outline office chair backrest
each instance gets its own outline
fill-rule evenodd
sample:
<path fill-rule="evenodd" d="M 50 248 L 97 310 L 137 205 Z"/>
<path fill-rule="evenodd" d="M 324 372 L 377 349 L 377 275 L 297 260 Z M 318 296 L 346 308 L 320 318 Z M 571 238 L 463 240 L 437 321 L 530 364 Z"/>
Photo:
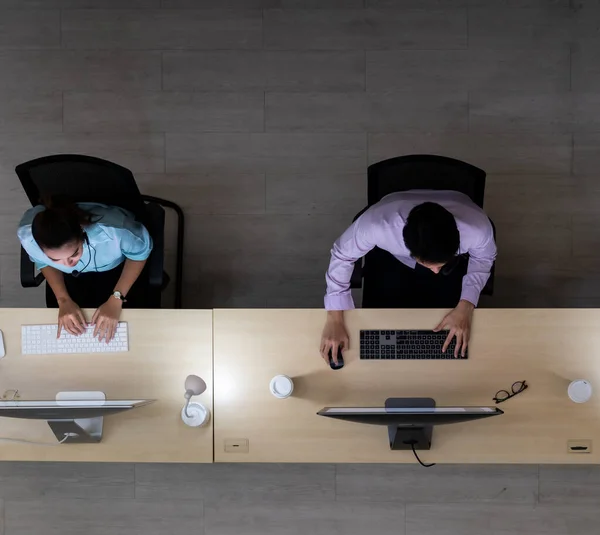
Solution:
<path fill-rule="evenodd" d="M 432 155 L 408 155 L 385 160 L 369 166 L 368 171 L 368 206 L 373 205 L 390 193 L 418 189 L 452 190 L 461 192 L 469 196 L 478 207 L 483 207 L 486 174 L 483 170 L 464 162 L 447 157 Z"/>
<path fill-rule="evenodd" d="M 102 159 L 88 156 L 64 154 L 44 157 L 20 164 L 15 169 L 27 196 L 33 206 L 40 204 L 45 197 L 55 195 L 65 195 L 75 202 L 94 202 L 121 207 L 131 211 L 140 222 L 145 220 L 145 206 L 131 171 L 119 165 Z"/>

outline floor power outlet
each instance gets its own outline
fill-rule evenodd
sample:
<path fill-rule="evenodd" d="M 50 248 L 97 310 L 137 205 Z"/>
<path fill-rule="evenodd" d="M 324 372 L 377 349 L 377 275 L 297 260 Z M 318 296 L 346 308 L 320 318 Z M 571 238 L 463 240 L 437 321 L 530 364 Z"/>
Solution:
<path fill-rule="evenodd" d="M 568 440 L 567 443 L 568 453 L 592 453 L 592 440 L 586 439 L 579 439 L 575 440 Z"/>

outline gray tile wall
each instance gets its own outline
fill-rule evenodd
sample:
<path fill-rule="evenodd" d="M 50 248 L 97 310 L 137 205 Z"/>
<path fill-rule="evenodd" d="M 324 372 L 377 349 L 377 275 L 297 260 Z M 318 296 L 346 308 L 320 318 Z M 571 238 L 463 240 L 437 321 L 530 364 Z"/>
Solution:
<path fill-rule="evenodd" d="M 589 0 L 0 0 L 0 188 L 4 193 L 0 198 L 0 306 L 42 305 L 42 292 L 18 288 L 16 222 L 26 203 L 12 172 L 16 163 L 55 152 L 80 152 L 111 159 L 132 169 L 144 192 L 169 198 L 182 204 L 189 222 L 186 241 L 185 306 L 321 306 L 329 247 L 365 202 L 366 165 L 385 158 L 416 152 L 444 154 L 474 163 L 488 171 L 486 205 L 498 229 L 497 295 L 481 306 L 599 306 L 600 298 L 599 186 L 595 175 L 600 161 L 600 70 L 599 1 Z"/>

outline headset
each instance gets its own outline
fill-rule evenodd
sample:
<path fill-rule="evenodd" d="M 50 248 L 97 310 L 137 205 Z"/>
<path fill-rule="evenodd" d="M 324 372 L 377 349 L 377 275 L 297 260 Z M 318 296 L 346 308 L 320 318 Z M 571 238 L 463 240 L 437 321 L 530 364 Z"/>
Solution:
<path fill-rule="evenodd" d="M 91 246 L 87 233 L 83 230 L 83 236 L 84 240 L 88 247 L 88 249 L 93 249 L 94 253 L 94 263 L 95 271 L 98 272 L 96 261 L 96 251 L 95 247 Z M 88 267 L 92 259 L 91 251 L 90 253 L 90 257 L 86 265 L 82 269 L 81 271 L 75 270 L 71 271 L 71 275 L 76 278 Z"/>

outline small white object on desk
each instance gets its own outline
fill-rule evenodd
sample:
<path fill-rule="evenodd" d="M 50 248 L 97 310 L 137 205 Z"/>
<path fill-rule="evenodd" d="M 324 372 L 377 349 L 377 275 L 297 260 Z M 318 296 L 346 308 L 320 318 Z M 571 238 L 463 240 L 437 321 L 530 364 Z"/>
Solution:
<path fill-rule="evenodd" d="M 289 376 L 285 375 L 277 375 L 271 380 L 270 385 L 270 390 L 272 394 L 276 397 L 280 399 L 285 399 L 291 396 L 294 388 L 294 384 L 292 380 Z"/>
<path fill-rule="evenodd" d="M 575 380 L 571 382 L 568 388 L 568 393 L 569 397 L 573 402 L 578 403 L 583 403 L 587 402 L 591 398 L 593 390 L 591 385 L 588 381 L 580 379 L 582 380 Z"/>
<path fill-rule="evenodd" d="M 3 334 L 1 330 L 0 331 L 0 358 L 3 358 L 5 355 L 5 350 Z"/>
<path fill-rule="evenodd" d="M 108 343 L 93 336 L 95 325 L 87 325 L 84 333 L 78 336 L 72 335 L 63 329 L 59 338 L 57 338 L 58 324 L 45 325 L 22 325 L 21 329 L 22 335 L 22 355 L 70 354 L 105 353 L 125 352 L 129 351 L 128 342 L 128 327 L 126 322 L 119 322 L 114 338 Z"/>
<path fill-rule="evenodd" d="M 195 375 L 190 375 L 186 378 L 185 385 L 186 392 L 184 396 L 186 400 L 186 403 L 182 410 L 181 415 L 183 422 L 187 425 L 193 427 L 200 427 L 206 424 L 209 418 L 209 410 L 203 405 L 196 402 L 189 402 L 192 396 L 201 394 L 206 390 L 207 386 L 204 380 Z"/>

